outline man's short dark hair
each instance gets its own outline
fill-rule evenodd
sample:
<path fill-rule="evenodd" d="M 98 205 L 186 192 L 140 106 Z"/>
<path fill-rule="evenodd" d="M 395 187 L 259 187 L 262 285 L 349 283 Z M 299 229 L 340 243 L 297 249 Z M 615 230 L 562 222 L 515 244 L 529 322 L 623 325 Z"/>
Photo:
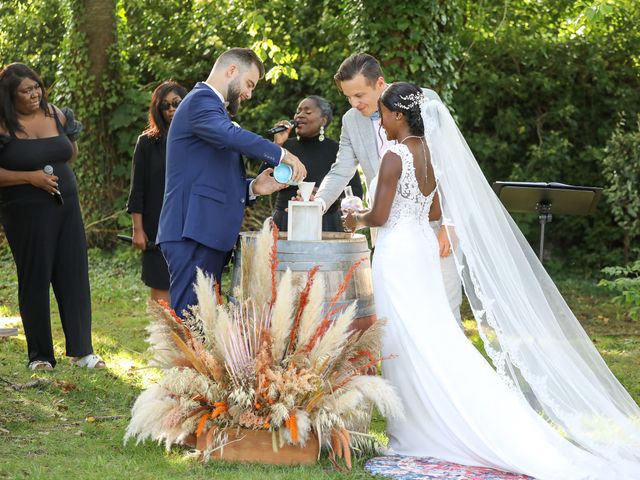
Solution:
<path fill-rule="evenodd" d="M 248 69 L 252 64 L 256 66 L 259 72 L 259 78 L 263 78 L 265 74 L 264 64 L 255 52 L 248 48 L 231 48 L 220 55 L 215 62 L 225 67 L 232 64 L 237 64 Z"/>
<path fill-rule="evenodd" d="M 376 58 L 371 55 L 364 53 L 358 53 L 350 56 L 342 62 L 334 77 L 335 82 L 339 87 L 341 82 L 351 80 L 358 74 L 362 74 L 369 85 L 373 86 L 378 79 L 384 76 L 380 64 Z"/>

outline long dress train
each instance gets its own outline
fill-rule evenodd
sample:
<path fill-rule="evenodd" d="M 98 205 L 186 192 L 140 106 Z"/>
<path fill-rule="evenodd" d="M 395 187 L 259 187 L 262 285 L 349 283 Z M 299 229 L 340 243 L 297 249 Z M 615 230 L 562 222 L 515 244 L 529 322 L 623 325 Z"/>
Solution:
<path fill-rule="evenodd" d="M 434 194 L 427 197 L 419 191 L 411 153 L 405 145 L 399 144 L 391 149 L 402 158 L 403 168 L 389 217 L 384 226 L 379 229 L 372 269 L 377 315 L 388 322 L 383 339 L 383 355 L 397 356 L 383 363 L 383 375 L 396 387 L 405 407 L 405 420 L 390 420 L 387 427 L 391 450 L 400 455 L 429 456 L 462 464 L 482 466 L 526 474 L 543 480 L 612 479 L 633 478 L 624 473 L 617 473 L 615 465 L 580 448 L 567 440 L 536 412 L 524 399 L 509 388 L 460 330 L 449 307 L 440 269 L 439 249 L 436 237 L 428 222 L 428 213 Z"/>

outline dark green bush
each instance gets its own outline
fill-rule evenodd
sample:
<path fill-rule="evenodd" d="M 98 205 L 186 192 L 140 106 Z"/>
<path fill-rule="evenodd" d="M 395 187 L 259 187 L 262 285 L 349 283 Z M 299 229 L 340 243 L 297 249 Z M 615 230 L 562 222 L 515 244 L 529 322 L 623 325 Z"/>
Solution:
<path fill-rule="evenodd" d="M 106 78 L 92 78 L 89 49 L 83 8 L 97 0 L 4 0 L 0 12 L 0 63 L 23 60 L 42 74 L 55 102 L 73 107 L 88 127 L 81 142 L 81 154 L 74 167 L 80 180 L 83 207 L 93 245 L 129 224 L 123 210 L 127 191 L 131 154 L 136 138 L 146 125 L 146 108 L 151 90 L 160 82 L 171 77 L 189 88 L 206 77 L 218 53 L 231 46 L 251 46 L 266 60 L 268 85 L 260 84 L 251 103 L 245 106 L 236 120 L 248 128 L 262 133 L 277 120 L 290 117 L 299 99 L 310 94 L 323 95 L 335 104 L 335 120 L 327 132 L 333 139 L 339 135 L 339 119 L 349 106 L 331 79 L 341 60 L 354 51 L 366 50 L 381 59 L 389 80 L 407 80 L 437 89 L 453 109 L 461 127 L 488 180 L 550 181 L 608 187 L 594 217 L 555 216 L 546 236 L 549 265 L 565 268 L 595 268 L 622 263 L 627 227 L 622 225 L 615 209 L 615 190 L 607 167 L 614 143 L 605 151 L 621 115 L 634 119 L 640 111 L 640 7 L 635 0 L 595 0 L 590 4 L 568 0 L 524 2 L 454 0 L 446 2 L 387 2 L 379 0 L 342 1 L 308 0 L 292 3 L 282 0 L 259 3 L 248 0 L 223 1 L 181 0 L 107 0 L 114 6 L 111 20 L 97 26 L 114 32 L 112 43 L 102 46 L 108 62 Z M 516 217 L 520 227 L 535 245 L 539 230 L 536 215 Z M 268 199 L 251 216 L 253 223 L 269 211 Z"/>
<path fill-rule="evenodd" d="M 588 22 L 572 1 L 540 2 L 495 2 L 467 2 L 466 27 L 462 33 L 463 51 L 459 87 L 454 93 L 453 101 L 462 130 L 490 182 L 498 180 L 525 181 L 554 181 L 570 184 L 605 187 L 607 183 L 604 170 L 605 148 L 621 112 L 633 118 L 640 110 L 640 70 L 637 54 L 640 50 L 640 37 L 637 26 L 640 21 L 638 2 L 620 1 Z M 555 216 L 547 231 L 546 242 L 551 260 L 560 261 L 565 267 L 590 268 L 621 263 L 624 233 L 615 220 L 608 201 L 602 201 L 593 217 Z M 537 215 L 518 216 L 518 223 L 534 244 L 539 230 Z"/>
<path fill-rule="evenodd" d="M 600 280 L 599 285 L 618 294 L 611 301 L 628 309 L 628 316 L 635 321 L 640 321 L 640 261 L 636 261 L 632 265 L 625 267 L 615 266 L 617 267 L 607 267 L 601 270 L 608 278 Z"/>

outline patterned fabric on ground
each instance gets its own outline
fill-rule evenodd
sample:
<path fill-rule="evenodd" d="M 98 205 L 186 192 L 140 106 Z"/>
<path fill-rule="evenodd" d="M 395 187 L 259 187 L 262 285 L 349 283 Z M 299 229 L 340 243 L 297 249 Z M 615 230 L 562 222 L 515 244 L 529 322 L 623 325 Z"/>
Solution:
<path fill-rule="evenodd" d="M 480 467 L 466 466 L 448 462 L 429 457 L 387 456 L 383 456 L 368 460 L 364 467 L 367 472 L 373 475 L 380 475 L 400 480 L 534 480 L 529 476 L 505 472 L 498 470 Z"/>

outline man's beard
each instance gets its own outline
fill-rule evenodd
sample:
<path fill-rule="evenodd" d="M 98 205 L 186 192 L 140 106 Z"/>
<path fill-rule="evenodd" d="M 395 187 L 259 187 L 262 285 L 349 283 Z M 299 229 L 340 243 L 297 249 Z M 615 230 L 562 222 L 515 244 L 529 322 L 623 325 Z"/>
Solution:
<path fill-rule="evenodd" d="M 240 90 L 239 86 L 240 82 L 238 78 L 229 83 L 228 87 L 227 98 L 227 110 L 231 116 L 235 116 L 239 110 L 240 104 Z"/>

